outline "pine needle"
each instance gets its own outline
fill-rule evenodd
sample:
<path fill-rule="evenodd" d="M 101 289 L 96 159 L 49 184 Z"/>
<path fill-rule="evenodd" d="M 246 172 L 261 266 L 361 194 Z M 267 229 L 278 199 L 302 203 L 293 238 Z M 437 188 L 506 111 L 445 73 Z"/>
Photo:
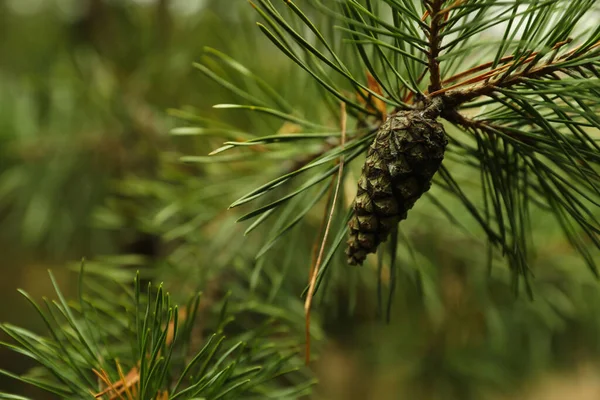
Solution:
<path fill-rule="evenodd" d="M 139 383 L 140 376 L 137 366 L 131 369 L 126 376 L 124 376 L 120 365 L 117 361 L 117 369 L 120 377 L 119 381 L 113 383 L 105 370 L 98 371 L 93 369 L 94 374 L 108 387 L 106 389 L 94 395 L 95 398 L 100 398 L 107 394 L 111 394 L 110 400 L 133 400 L 136 396 L 134 393 L 136 392 L 135 388 Z M 122 396 L 123 393 L 127 394 L 127 399 Z M 133 394 L 131 389 L 133 389 Z"/>
<path fill-rule="evenodd" d="M 306 337 L 306 346 L 305 361 L 308 365 L 310 361 L 310 314 L 313 297 L 314 295 L 319 268 L 323 258 L 325 246 L 333 217 L 342 180 L 344 164 L 344 157 L 341 155 L 339 162 L 338 176 L 328 219 L 323 236 L 318 256 L 313 268 L 312 269 L 312 275 L 310 278 L 309 289 L 305 303 L 306 329 L 305 333 Z M 341 147 L 344 148 L 346 137 L 347 116 L 345 103 L 341 102 Z"/>

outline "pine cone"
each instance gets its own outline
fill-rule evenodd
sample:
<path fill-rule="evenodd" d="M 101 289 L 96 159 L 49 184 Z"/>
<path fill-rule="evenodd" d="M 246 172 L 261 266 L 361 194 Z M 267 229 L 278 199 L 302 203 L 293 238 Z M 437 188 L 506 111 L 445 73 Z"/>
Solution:
<path fill-rule="evenodd" d="M 442 162 L 447 142 L 443 126 L 435 120 L 425 117 L 421 111 L 402 111 L 392 116 L 382 125 L 369 149 L 362 171 L 354 204 L 354 216 L 349 222 L 350 236 L 346 252 L 349 264 L 354 265 L 363 263 L 368 253 L 374 253 L 400 221 L 406 219 L 407 213 L 418 199 L 430 188 L 432 178 Z"/>

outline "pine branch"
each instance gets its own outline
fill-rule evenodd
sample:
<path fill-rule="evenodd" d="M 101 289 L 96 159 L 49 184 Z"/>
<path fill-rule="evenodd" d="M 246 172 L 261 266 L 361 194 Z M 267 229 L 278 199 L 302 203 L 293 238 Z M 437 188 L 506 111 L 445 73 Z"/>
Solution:
<path fill-rule="evenodd" d="M 597 190 L 594 184 L 584 180 L 577 179 L 577 187 L 564 178 L 575 173 L 566 161 L 552 159 L 552 155 L 547 155 L 547 146 L 553 143 L 543 143 L 530 137 L 518 130 L 486 121 L 479 121 L 466 118 L 455 111 L 448 119 L 474 133 L 481 132 L 492 137 L 496 137 L 504 141 L 504 147 L 509 146 L 514 156 L 531 171 L 530 177 L 526 179 L 518 175 L 511 179 L 523 182 L 510 186 L 518 190 L 529 188 L 529 200 L 555 211 L 566 235 L 575 248 L 579 250 L 590 268 L 596 275 L 598 274 L 596 264 L 586 247 L 585 241 L 576 234 L 568 220 L 573 221 L 587 236 L 590 242 L 598 247 L 597 235 L 600 234 L 600 223 L 588 207 L 592 205 L 600 208 L 600 201 L 595 201 L 593 195 Z M 498 163 L 498 172 L 490 171 L 492 179 L 497 179 L 499 173 L 507 169 L 505 163 L 510 159 L 505 155 L 499 154 L 492 159 L 481 159 L 482 167 L 486 168 L 493 163 Z M 585 176 L 599 184 L 600 177 L 592 170 L 584 169 Z M 513 238 L 526 238 L 519 233 L 515 224 Z M 545 161 L 541 156 L 546 154 L 552 162 Z M 568 193 L 574 192 L 581 196 L 581 200 Z M 504 206 L 497 207 L 514 207 L 505 202 Z M 554 170 L 562 171 L 565 175 L 560 175 Z M 528 253 L 524 252 L 519 258 L 524 258 Z M 524 202 L 520 209 L 527 209 Z M 526 244 L 522 242 L 520 247 L 525 248 Z M 494 186 L 502 187 L 498 181 Z M 504 197 L 504 191 L 499 191 L 500 195 Z M 509 219 L 509 226 L 515 223 Z M 543 204 L 542 199 L 546 199 L 547 204 Z M 498 217 L 504 212 L 497 212 Z M 505 211 L 510 215 L 509 208 Z"/>
<path fill-rule="evenodd" d="M 171 298 L 161 285 L 154 292 L 149 286 L 146 294 L 142 293 L 138 274 L 133 292 L 122 293 L 123 289 L 95 277 L 93 284 L 101 284 L 104 296 L 89 296 L 82 287 L 78 306 L 72 305 L 65 300 L 51 275 L 59 300 L 48 304 L 48 310 L 44 311 L 28 296 L 24 294 L 46 323 L 51 337 L 45 338 L 11 325 L 1 324 L 0 328 L 18 344 L 1 344 L 38 362 L 45 372 L 41 377 L 16 376 L 5 371 L 0 372 L 23 382 L 53 393 L 64 399 L 98 398 L 113 399 L 128 397 L 162 399 L 223 398 L 228 399 L 258 396 L 266 391 L 275 392 L 282 390 L 305 394 L 310 384 L 293 368 L 302 364 L 296 355 L 297 345 L 269 340 L 269 350 L 265 352 L 265 339 L 282 335 L 271 318 L 255 330 L 245 330 L 226 339 L 224 332 L 232 322 L 227 298 L 217 310 L 219 317 L 208 329 L 214 331 L 198 350 L 190 346 L 201 297 L 196 295 L 181 309 L 171 303 Z M 290 385 L 275 381 L 281 374 L 293 375 L 296 382 Z M 200 323 L 205 324 L 211 315 L 205 315 Z"/>
<path fill-rule="evenodd" d="M 581 46 L 568 52 L 557 58 L 551 57 L 545 64 L 536 67 L 538 53 L 532 51 L 531 55 L 516 62 L 509 63 L 465 81 L 437 91 L 431 92 L 430 96 L 434 96 L 444 94 L 449 104 L 454 107 L 482 96 L 488 95 L 502 88 L 508 88 L 523 82 L 528 79 L 534 79 L 548 76 L 554 73 L 578 69 L 582 66 L 594 69 L 594 61 L 589 61 L 582 64 L 578 63 L 579 59 L 588 60 L 592 59 L 597 52 L 591 52 L 600 47 L 600 41 L 582 51 Z M 465 90 L 454 90 L 459 87 L 484 81 L 484 83 Z M 486 63 L 465 72 L 470 73 L 487 67 L 491 63 Z M 570 42 L 563 41 L 554 45 L 552 49 L 557 50 Z M 520 71 L 511 73 L 515 63 L 525 67 Z M 452 76 L 452 80 L 457 78 Z"/>
<path fill-rule="evenodd" d="M 216 106 L 264 114 L 299 125 L 301 132 L 293 135 L 269 134 L 226 143 L 215 152 L 236 151 L 234 155 L 214 161 L 287 160 L 283 167 L 249 172 L 247 176 L 259 176 L 265 184 L 239 197 L 231 206 L 257 205 L 238 220 L 256 219 L 247 231 L 259 229 L 269 218 L 281 218 L 269 233 L 270 238 L 260 250 L 260 259 L 300 221 L 327 191 L 328 183 L 337 171 L 336 160 L 343 156 L 348 167 L 366 152 L 385 118 L 398 112 L 418 112 L 430 119 L 445 118 L 470 134 L 469 138 L 449 132 L 445 160 L 469 166 L 480 177 L 482 202 L 462 187 L 450 168 L 443 166 L 434 183 L 462 203 L 494 245 L 501 249 L 513 271 L 529 277 L 529 215 L 534 206 L 552 214 L 592 269 L 596 266 L 579 235 L 596 247 L 597 222 L 591 207 L 598 202 L 598 142 L 587 130 L 600 127 L 598 97 L 600 27 L 579 34 L 574 29 L 590 9 L 593 0 L 507 1 L 455 1 L 429 0 L 422 2 L 387 0 L 383 2 L 340 0 L 333 6 L 320 0 L 310 0 L 314 13 L 302 10 L 291 1 L 257 0 L 253 5 L 265 23 L 260 29 L 291 61 L 306 72 L 306 81 L 299 77 L 289 82 L 290 92 L 304 94 L 283 101 L 272 95 L 265 97 L 248 87 L 231 86 L 207 64 L 201 70 L 248 103 Z M 339 110 L 331 106 L 341 99 L 348 104 L 349 129 L 346 145 L 340 146 Z M 348 229 L 341 222 L 317 280 L 318 287 Z M 507 27 L 499 40 L 484 43 L 477 39 L 478 34 L 504 23 Z M 268 129 L 260 120 L 247 134 Z M 254 75 L 239 66 L 235 71 L 247 78 Z M 186 157 L 188 161 L 210 162 L 206 157 Z M 446 216 L 450 215 L 441 201 L 434 204 Z M 265 152 L 251 153 L 245 150 L 260 145 Z"/>

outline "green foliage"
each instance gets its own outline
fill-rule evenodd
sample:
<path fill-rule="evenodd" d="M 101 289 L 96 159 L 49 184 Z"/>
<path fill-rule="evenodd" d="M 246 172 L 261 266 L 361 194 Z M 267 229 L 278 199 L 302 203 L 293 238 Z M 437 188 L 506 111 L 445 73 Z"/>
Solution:
<path fill-rule="evenodd" d="M 598 166 L 598 87 L 597 82 L 600 33 L 597 27 L 578 29 L 596 7 L 594 1 L 512 1 L 499 3 L 487 1 L 389 1 L 381 2 L 348 0 L 327 4 L 318 0 L 306 1 L 306 12 L 291 0 L 280 6 L 278 2 L 259 0 L 253 6 L 265 23 L 257 23 L 263 33 L 306 74 L 294 71 L 290 87 L 302 86 L 302 95 L 281 99 L 276 91 L 237 63 L 209 48 L 206 52 L 233 70 L 234 78 L 220 75 L 221 69 L 204 62 L 197 68 L 244 100 L 242 104 L 216 104 L 215 108 L 266 114 L 299 125 L 301 133 L 275 135 L 258 126 L 243 132 L 249 139 L 228 142 L 213 152 L 215 162 L 230 162 L 293 159 L 298 161 L 292 168 L 260 169 L 260 181 L 265 183 L 232 202 L 231 208 L 258 202 L 258 206 L 241 217 L 240 221 L 256 218 L 252 230 L 274 215 L 288 214 L 285 225 L 297 221 L 297 213 L 284 210 L 295 207 L 295 200 L 305 193 L 322 193 L 337 170 L 333 163 L 343 156 L 347 165 L 364 154 L 382 120 L 374 101 L 384 102 L 387 113 L 418 108 L 418 101 L 441 95 L 446 107 L 441 116 L 458 128 L 449 131 L 450 141 L 444 165 L 433 182 L 465 205 L 465 209 L 480 226 L 473 234 L 485 233 L 490 244 L 501 252 L 516 275 L 528 279 L 532 274 L 529 263 L 532 254 L 530 213 L 537 208 L 543 209 L 562 227 L 564 234 L 592 270 L 596 271 L 596 249 L 600 246 L 597 207 L 600 202 Z M 347 104 L 350 130 L 346 144 L 340 145 L 339 100 Z M 459 164 L 471 167 L 470 176 L 479 176 L 480 193 L 464 190 L 467 183 L 456 171 Z M 477 38 L 497 26 L 505 30 L 502 40 L 483 41 Z M 364 77 L 365 69 L 382 89 L 382 95 Z M 183 161 L 208 163 L 207 157 L 185 156 Z M 440 213 L 448 215 L 444 202 L 433 201 Z M 268 151 L 256 155 L 251 148 L 263 145 Z M 336 237 L 342 237 L 345 224 L 335 226 Z M 317 141 L 324 131 L 331 132 L 326 140 Z M 429 22 L 421 17 L 425 13 L 436 16 Z M 334 252 L 341 242 L 334 242 L 329 248 Z M 456 216 L 449 216 L 449 223 L 456 224 Z M 207 120 L 199 132 L 212 125 Z M 220 155 L 225 151 L 235 152 L 231 156 Z"/>
<path fill-rule="evenodd" d="M 164 109 L 182 104 L 208 105 L 204 90 L 188 91 L 189 82 L 196 80 L 189 67 L 204 45 L 222 45 L 224 32 L 232 32 L 232 28 L 223 26 L 220 17 L 226 15 L 219 0 L 206 1 L 203 12 L 187 15 L 170 8 L 162 9 L 167 1 L 145 6 L 129 1 L 119 2 L 93 0 L 86 6 L 48 2 L 37 6 L 48 9 L 32 15 L 13 13 L 10 3 L 0 5 L 3 31 L 0 48 L 5 56 L 0 63 L 0 157 L 0 215 L 2 240 L 45 258 L 61 260 L 78 258 L 83 254 L 119 251 L 124 242 L 131 240 L 135 210 L 121 208 L 123 234 L 107 235 L 90 227 L 91 216 L 111 192 L 112 182 L 129 174 L 152 178 L 156 172 L 158 155 L 174 146 L 165 133 L 174 125 Z M 65 17 L 62 12 L 70 8 L 76 9 L 72 17 Z M 235 29 L 241 33 L 245 27 L 238 24 Z"/>
<path fill-rule="evenodd" d="M 95 231 L 118 241 L 130 235 L 148 234 L 159 242 L 157 253 L 93 257 L 81 278 L 79 299 L 67 302 L 59 291 L 58 301 L 35 306 L 50 330 L 47 337 L 5 323 L 2 328 L 13 340 L 2 344 L 42 365 L 26 374 L 4 373 L 65 398 L 86 398 L 107 388 L 92 369 L 105 372 L 113 384 L 137 368 L 140 398 L 225 398 L 294 398 L 319 394 L 330 382 L 324 377 L 316 390 L 296 353 L 305 349 L 303 298 L 309 269 L 322 236 L 323 219 L 336 207 L 321 266 L 311 332 L 316 368 L 327 363 L 327 345 L 338 340 L 366 371 L 351 386 L 376 386 L 370 375 L 397 375 L 406 398 L 484 399 L 491 392 L 516 390 L 538 372 L 598 358 L 599 300 L 593 274 L 598 258 L 598 138 L 600 29 L 584 23 L 599 7 L 592 1 L 488 1 L 337 0 L 253 1 L 254 15 L 244 0 L 240 15 L 230 11 L 234 2 L 214 1 L 199 17 L 174 19 L 166 39 L 152 30 L 155 10 L 107 2 L 111 23 L 132 40 L 84 39 L 75 53 L 68 47 L 49 61 L 58 70 L 20 103 L 1 91 L 0 123 L 16 136 L 51 131 L 64 151 L 54 155 L 56 169 L 24 162 L 7 151 L 0 180 L 0 207 L 16 229 L 37 244 L 49 238 L 66 247 L 77 233 L 65 220 L 93 222 Z M 379 254 L 363 268 L 349 268 L 342 253 L 357 178 L 365 152 L 385 117 L 400 110 L 417 110 L 433 96 L 443 97 L 447 109 L 440 115 L 451 143 L 431 191 L 421 199 Z M 117 170 L 91 169 L 90 152 L 82 152 L 77 140 L 81 126 L 115 135 L 126 160 Z M 23 123 L 38 105 L 33 94 L 50 92 L 67 97 L 73 114 L 53 101 L 49 120 L 32 127 Z M 342 156 L 345 162 L 339 200 L 333 205 L 331 197 Z M 527 283 L 534 299 L 513 296 L 520 279 L 536 276 Z M 347 106 L 347 140 L 342 146 L 341 101 Z M 9 136 L 2 139 L 18 150 L 24 142 Z M 258 17 L 258 35 L 250 34 L 249 23 Z M 160 135 L 178 120 L 169 140 Z M 134 287 L 130 287 L 134 270 L 141 271 Z M 28 208 L 41 213 L 25 219 Z M 34 197 L 48 204 L 37 208 Z M 159 110 L 172 106 L 168 117 Z"/>
<path fill-rule="evenodd" d="M 240 311 L 229 312 L 227 296 L 215 310 L 208 309 L 200 294 L 192 297 L 182 309 L 172 303 L 171 297 L 161 284 L 155 291 L 149 285 L 146 291 L 141 288 L 139 274 L 132 289 L 107 280 L 96 274 L 88 286 L 82 270 L 80 277 L 80 292 L 77 302 L 67 302 L 50 274 L 59 301 L 44 300 L 44 307 L 40 306 L 27 293 L 21 292 L 36 309 L 48 328 L 48 338 L 9 324 L 0 326 L 17 344 L 3 344 L 13 350 L 35 360 L 41 366 L 28 375 L 16 376 L 8 371 L 0 371 L 4 374 L 53 393 L 63 399 L 93 398 L 95 394 L 106 393 L 96 398 L 116 398 L 134 393 L 139 398 L 191 399 L 200 397 L 208 399 L 251 398 L 294 398 L 309 390 L 311 383 L 300 370 L 301 363 L 296 355 L 298 349 L 293 340 L 288 339 L 289 329 L 284 321 L 266 317 L 254 330 L 229 330 Z"/>

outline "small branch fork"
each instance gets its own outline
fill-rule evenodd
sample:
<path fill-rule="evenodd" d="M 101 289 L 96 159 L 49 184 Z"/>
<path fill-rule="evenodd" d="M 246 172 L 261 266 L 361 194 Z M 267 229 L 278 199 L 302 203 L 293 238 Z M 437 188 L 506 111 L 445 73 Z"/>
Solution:
<path fill-rule="evenodd" d="M 560 70 L 558 63 L 568 60 L 578 51 L 580 46 L 555 59 L 556 51 L 571 41 L 562 41 L 553 46 L 554 53 L 548 62 L 538 67 L 534 67 L 538 53 L 533 53 L 516 61 L 512 57 L 506 57 L 502 60 L 511 61 L 496 68 L 467 80 L 430 94 L 430 97 L 442 96 L 446 109 L 443 113 L 443 117 L 453 123 L 469 129 L 479 130 L 488 134 L 494 134 L 500 132 L 527 143 L 529 139 L 515 136 L 514 132 L 506 131 L 503 127 L 492 125 L 483 121 L 478 121 L 464 117 L 456 110 L 457 106 L 481 96 L 493 96 L 493 92 L 500 88 L 506 88 L 519 83 L 526 79 L 535 78 L 551 74 Z M 490 67 L 491 63 L 486 63 L 457 75 L 445 81 L 450 81 Z M 526 67 L 512 75 L 503 75 L 516 62 Z M 478 83 L 479 81 L 484 83 L 465 90 L 460 90 L 456 88 Z M 600 41 L 588 48 L 588 51 L 600 47 Z"/>
<path fill-rule="evenodd" d="M 317 258 L 313 266 L 311 264 L 309 287 L 304 307 L 306 318 L 305 324 L 306 346 L 305 361 L 308 366 L 310 360 L 310 315 L 312 302 L 316 287 L 316 283 L 320 267 L 323 257 L 326 243 L 334 213 L 336 204 L 342 181 L 344 165 L 344 157 L 342 156 L 339 161 L 339 167 L 337 175 L 337 179 L 330 210 Z M 344 147 L 346 139 L 347 116 L 345 103 L 341 103 L 341 146 Z"/>
<path fill-rule="evenodd" d="M 492 67 L 493 63 L 488 62 L 464 71 L 442 81 L 439 89 L 435 91 L 425 91 L 426 96 L 430 99 L 441 97 L 444 103 L 443 117 L 452 122 L 468 127 L 474 128 L 472 123 L 463 124 L 467 121 L 456 110 L 457 106 L 475 99 L 481 96 L 489 96 L 501 88 L 507 88 L 520 83 L 524 80 L 546 76 L 561 71 L 560 63 L 568 60 L 575 56 L 580 51 L 581 47 L 577 47 L 556 58 L 558 50 L 572 41 L 567 40 L 556 43 L 552 48 L 553 52 L 547 60 L 541 65 L 536 65 L 540 58 L 540 52 L 533 52 L 528 55 L 515 60 L 514 56 L 507 56 L 500 59 L 500 65 L 489 71 L 484 72 L 465 80 L 447 87 L 441 86 L 456 81 Z M 600 40 L 587 49 L 588 52 L 600 47 Z M 515 69 L 514 73 L 510 73 L 511 68 L 518 64 L 520 69 Z M 470 88 L 462 89 L 466 86 Z"/>
<path fill-rule="evenodd" d="M 466 119 L 455 110 L 460 104 L 473 100 L 478 97 L 492 95 L 498 88 L 507 88 L 519 83 L 528 78 L 534 78 L 554 73 L 561 70 L 558 64 L 571 58 L 577 54 L 581 47 L 577 47 L 556 58 L 559 49 L 571 43 L 570 39 L 556 43 L 552 48 L 553 52 L 548 60 L 543 65 L 535 66 L 539 60 L 540 52 L 532 52 L 528 55 L 517 59 L 511 55 L 501 58 L 496 67 L 488 71 L 495 63 L 487 62 L 471 68 L 441 81 L 438 56 L 441 43 L 440 31 L 452 11 L 466 0 L 457 0 L 449 6 L 443 8 L 444 0 L 424 0 L 426 10 L 422 17 L 423 22 L 431 16 L 431 22 L 429 28 L 424 30 L 430 42 L 428 68 L 431 72 L 429 88 L 423 94 L 429 98 L 438 97 L 443 98 L 444 106 L 443 117 L 454 123 L 470 128 L 475 128 L 473 120 Z M 296 162 L 291 171 L 301 167 L 337 145 L 330 143 L 317 153 Z M 415 93 L 409 92 L 402 101 L 408 104 L 413 100 Z M 520 64 L 523 68 L 518 72 L 508 73 L 515 64 Z M 587 52 L 600 47 L 600 41 L 587 48 Z M 418 79 L 418 83 L 422 81 L 426 76 L 426 71 Z M 449 86 L 444 85 L 455 83 Z M 469 79 L 459 81 L 464 78 Z M 400 110 L 396 109 L 393 113 Z"/>
<path fill-rule="evenodd" d="M 514 65 L 514 56 L 510 55 L 504 57 L 499 60 L 499 66 L 492 70 L 479 75 L 451 86 L 447 87 L 436 92 L 431 93 L 432 96 L 444 93 L 451 90 L 470 84 L 479 82 L 484 80 L 488 80 L 499 75 L 504 71 Z M 469 69 L 442 81 L 443 84 L 454 82 L 461 78 L 469 76 L 477 72 L 490 68 L 493 64 L 493 62 L 488 62 Z M 539 52 L 533 52 L 528 57 L 524 57 L 518 60 L 518 62 L 528 63 L 534 60 L 536 56 L 538 56 Z M 565 40 L 554 45 L 553 50 L 557 50 L 561 47 L 571 42 L 571 40 Z"/>
<path fill-rule="evenodd" d="M 560 70 L 559 63 L 567 60 L 575 54 L 579 47 L 568 52 L 557 58 L 553 58 L 548 62 L 537 67 L 534 66 L 539 53 L 535 52 L 526 57 L 506 63 L 490 71 L 485 72 L 467 80 L 431 93 L 430 96 L 435 96 L 444 94 L 451 104 L 460 104 L 474 99 L 480 96 L 488 95 L 500 88 L 504 88 L 512 86 L 527 78 L 534 78 L 546 75 Z M 486 63 L 445 80 L 449 82 L 458 78 L 484 69 L 490 66 L 490 63 Z M 506 75 L 505 72 L 516 63 L 526 66 L 523 70 L 512 75 Z M 569 43 L 571 41 L 563 41 L 554 45 L 553 50 L 557 50 L 561 47 Z M 458 88 L 478 83 L 483 82 L 482 84 L 463 90 L 458 90 Z M 589 48 L 590 51 L 600 46 L 600 41 Z M 505 57 L 506 60 L 512 60 L 512 57 Z"/>
<path fill-rule="evenodd" d="M 525 78 L 535 78 L 553 73 L 560 70 L 558 64 L 571 58 L 578 53 L 580 46 L 556 58 L 559 48 L 571 43 L 571 38 L 557 43 L 552 48 L 553 52 L 548 60 L 542 65 L 535 66 L 540 59 L 540 52 L 533 52 L 516 60 L 513 55 L 504 57 L 499 60 L 499 65 L 488 71 L 484 71 L 494 66 L 494 62 L 488 62 L 469 69 L 446 79 L 441 79 L 439 58 L 442 39 L 441 32 L 450 12 L 465 0 L 456 0 L 451 5 L 444 8 L 445 0 L 423 0 L 426 10 L 422 17 L 423 22 L 430 18 L 429 27 L 424 30 L 429 43 L 428 58 L 428 69 L 430 77 L 430 83 L 424 94 L 429 98 L 442 96 L 447 110 L 444 114 L 450 116 L 455 122 L 459 120 L 456 112 L 452 112 L 457 106 L 481 96 L 489 95 L 500 88 L 506 88 L 522 82 Z M 414 95 L 411 91 L 404 100 L 406 103 L 410 102 Z M 516 65 L 524 67 L 517 72 L 511 73 L 511 69 Z M 589 51 L 600 46 L 600 41 L 586 49 Z M 455 83 L 461 79 L 466 78 L 479 72 L 482 72 L 465 80 Z M 419 81 L 424 78 L 425 74 L 419 77 Z M 465 86 L 471 86 L 467 90 Z M 443 87 L 447 84 L 451 86 Z"/>

